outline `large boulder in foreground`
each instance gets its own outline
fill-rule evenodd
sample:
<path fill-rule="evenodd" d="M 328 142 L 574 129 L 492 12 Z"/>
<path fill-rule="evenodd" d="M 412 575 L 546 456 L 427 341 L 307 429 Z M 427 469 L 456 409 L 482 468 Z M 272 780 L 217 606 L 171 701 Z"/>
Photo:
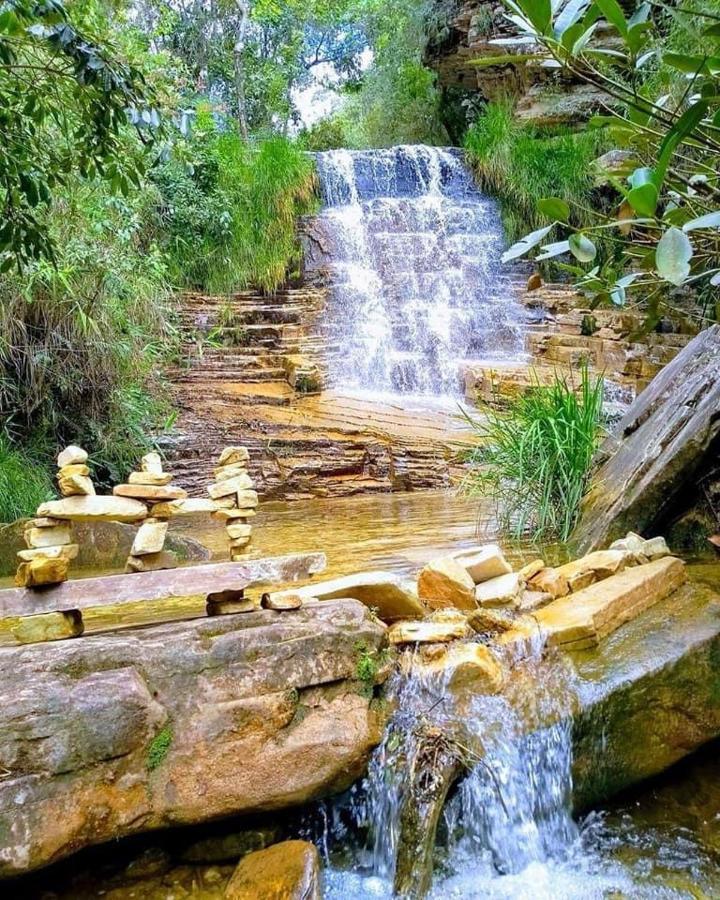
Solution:
<path fill-rule="evenodd" d="M 702 484 L 717 465 L 717 455 L 720 448 L 720 326 L 716 325 L 696 336 L 652 382 L 633 404 L 601 449 L 598 463 L 575 536 L 579 548 L 585 552 L 603 547 L 631 530 L 648 536 L 667 532 L 669 525 L 699 504 L 704 504 L 707 485 Z"/>
<path fill-rule="evenodd" d="M 357 681 L 360 658 L 378 653 L 386 631 L 359 601 L 339 599 L 281 613 L 267 610 L 83 637 L 75 640 L 0 650 L 0 673 L 4 699 L 0 710 L 0 878 L 36 869 L 86 846 L 161 827 L 199 822 L 232 814 L 272 810 L 303 803 L 345 789 L 362 773 L 369 753 L 380 737 L 368 682 Z"/>

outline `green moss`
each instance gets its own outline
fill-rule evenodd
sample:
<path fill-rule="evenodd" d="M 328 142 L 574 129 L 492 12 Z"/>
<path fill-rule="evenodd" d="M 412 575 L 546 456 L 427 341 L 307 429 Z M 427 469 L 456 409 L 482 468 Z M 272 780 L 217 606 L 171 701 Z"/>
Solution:
<path fill-rule="evenodd" d="M 152 772 L 160 766 L 165 760 L 168 754 L 173 738 L 173 733 L 170 726 L 166 725 L 162 730 L 155 735 L 148 748 L 147 757 L 147 769 Z"/>

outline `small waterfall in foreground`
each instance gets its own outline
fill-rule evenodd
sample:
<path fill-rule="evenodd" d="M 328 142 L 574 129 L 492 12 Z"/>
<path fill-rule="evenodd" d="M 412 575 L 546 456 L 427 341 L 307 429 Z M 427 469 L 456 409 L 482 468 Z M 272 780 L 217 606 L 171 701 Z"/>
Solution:
<path fill-rule="evenodd" d="M 308 254 L 309 265 L 324 272 L 332 291 L 326 326 L 331 345 L 337 348 L 330 361 L 330 384 L 367 391 L 457 396 L 460 389 L 460 370 L 464 361 L 523 358 L 523 342 L 519 327 L 525 311 L 514 299 L 507 273 L 500 260 L 504 240 L 497 204 L 477 190 L 458 151 L 422 146 L 403 146 L 384 150 L 360 151 L 335 150 L 316 154 L 325 207 L 315 221 L 317 252 Z"/>

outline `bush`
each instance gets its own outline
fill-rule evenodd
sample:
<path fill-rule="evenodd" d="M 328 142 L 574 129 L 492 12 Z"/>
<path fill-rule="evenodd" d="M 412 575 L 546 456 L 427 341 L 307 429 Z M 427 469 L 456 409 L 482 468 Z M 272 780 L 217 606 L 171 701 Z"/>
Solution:
<path fill-rule="evenodd" d="M 515 400 L 505 413 L 490 409 L 482 420 L 468 419 L 478 434 L 479 444 L 470 459 L 471 470 L 465 481 L 466 492 L 489 498 L 494 504 L 499 525 L 504 532 L 515 538 L 529 536 L 538 540 L 567 540 L 577 520 L 581 501 L 587 485 L 592 458 L 600 440 L 603 396 L 603 378 L 592 379 L 586 367 L 581 370 L 581 381 L 578 389 L 564 378 L 556 375 L 551 386 L 536 385 L 531 391 Z"/>
<path fill-rule="evenodd" d="M 220 131 L 209 112 L 198 113 L 197 127 L 188 147 L 189 160 L 175 159 L 161 168 L 155 177 L 161 193 L 163 221 L 167 233 L 164 244 L 167 253 L 172 280 L 177 284 L 208 291 L 227 292 L 253 286 L 271 292 L 283 284 L 300 262 L 300 250 L 296 234 L 296 217 L 313 209 L 316 195 L 316 178 L 312 159 L 287 139 L 274 137 L 249 146 L 233 131 Z"/>
<path fill-rule="evenodd" d="M 54 496 L 53 486 L 49 471 L 27 454 L 14 447 L 6 436 L 0 434 L 0 522 L 8 523 L 24 517 L 34 515 L 39 505 Z"/>

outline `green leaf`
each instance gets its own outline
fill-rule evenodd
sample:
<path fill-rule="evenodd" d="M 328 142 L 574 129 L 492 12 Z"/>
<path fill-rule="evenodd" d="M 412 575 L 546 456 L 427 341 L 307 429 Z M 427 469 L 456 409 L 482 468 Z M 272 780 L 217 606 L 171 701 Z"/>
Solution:
<path fill-rule="evenodd" d="M 682 285 L 690 273 L 690 263 L 693 253 L 692 245 L 686 234 L 679 229 L 673 227 L 664 234 L 657 245 L 655 257 L 655 264 L 658 275 L 665 280 L 677 286 Z"/>
<path fill-rule="evenodd" d="M 569 251 L 570 249 L 568 240 L 552 243 L 541 247 L 541 253 L 534 258 L 538 261 L 553 258 Z"/>
<path fill-rule="evenodd" d="M 607 21 L 611 24 L 624 36 L 628 33 L 628 28 L 624 13 L 617 0 L 595 0 L 595 4 L 600 10 Z"/>
<path fill-rule="evenodd" d="M 661 145 L 653 179 L 658 189 L 662 184 L 668 167 L 673 154 L 680 143 L 696 129 L 708 111 L 708 100 L 702 99 L 690 106 L 673 125 L 666 135 Z"/>
<path fill-rule="evenodd" d="M 682 229 L 685 233 L 697 229 L 712 228 L 720 228 L 720 211 L 716 211 L 691 220 L 684 224 Z"/>
<path fill-rule="evenodd" d="M 570 208 L 567 202 L 557 197 L 541 198 L 537 204 L 538 211 L 549 218 L 561 222 L 567 222 L 570 214 Z"/>
<path fill-rule="evenodd" d="M 530 233 L 514 244 L 503 254 L 502 261 L 507 262 L 525 255 L 528 251 L 541 242 L 544 238 L 553 228 L 554 224 L 547 226 Z"/>
<path fill-rule="evenodd" d="M 663 55 L 663 62 L 680 71 L 690 74 L 711 74 L 712 70 L 720 64 L 720 57 L 708 57 L 695 55 L 666 52 Z"/>
<path fill-rule="evenodd" d="M 581 233 L 571 234 L 568 240 L 570 250 L 573 255 L 579 261 L 585 263 L 590 262 L 595 259 L 597 252 L 595 245 L 591 240 Z"/>
<path fill-rule="evenodd" d="M 642 167 L 635 170 L 628 179 L 632 189 L 626 193 L 626 199 L 635 212 L 642 216 L 654 216 L 659 196 L 658 189 L 655 183 L 653 170 L 647 167 Z"/>

